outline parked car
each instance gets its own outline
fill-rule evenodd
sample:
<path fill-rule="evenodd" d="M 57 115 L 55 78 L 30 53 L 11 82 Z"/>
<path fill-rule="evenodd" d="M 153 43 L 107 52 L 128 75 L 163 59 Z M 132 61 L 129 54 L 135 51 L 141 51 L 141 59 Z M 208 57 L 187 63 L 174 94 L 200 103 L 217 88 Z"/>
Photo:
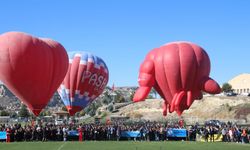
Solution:
<path fill-rule="evenodd" d="M 250 96 L 250 93 L 241 93 L 242 96 Z"/>
<path fill-rule="evenodd" d="M 226 92 L 226 96 L 237 96 L 237 93 L 232 92 L 228 92 L 227 94 Z"/>

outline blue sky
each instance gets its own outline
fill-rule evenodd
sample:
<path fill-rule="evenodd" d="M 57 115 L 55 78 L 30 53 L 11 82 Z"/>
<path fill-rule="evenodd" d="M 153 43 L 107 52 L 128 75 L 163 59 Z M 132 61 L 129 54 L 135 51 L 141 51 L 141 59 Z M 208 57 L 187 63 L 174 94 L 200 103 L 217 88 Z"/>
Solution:
<path fill-rule="evenodd" d="M 29 33 L 36 36 L 44 37 L 48 37 L 58 41 L 69 51 L 76 50 L 82 50 L 91 52 L 102 58 L 106 63 L 109 69 L 110 75 L 109 85 L 115 84 L 117 86 L 132 86 L 137 85 L 138 69 L 146 54 L 152 49 L 172 41 L 191 41 L 201 46 L 206 50 L 210 57 L 211 63 L 211 76 L 221 84 L 241 73 L 250 73 L 250 49 L 248 46 L 250 42 L 250 1 L 246 0 L 211 0 L 207 1 L 195 0 L 190 0 L 186 1 L 182 0 L 117 0 L 47 0 L 6 0 L 0 2 L 0 33 L 11 31 L 21 31 Z"/>

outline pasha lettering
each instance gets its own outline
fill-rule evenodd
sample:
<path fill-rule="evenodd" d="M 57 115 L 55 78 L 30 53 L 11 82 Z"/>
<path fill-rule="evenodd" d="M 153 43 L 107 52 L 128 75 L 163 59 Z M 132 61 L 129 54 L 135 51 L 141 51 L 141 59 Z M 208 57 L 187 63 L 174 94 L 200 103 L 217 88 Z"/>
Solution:
<path fill-rule="evenodd" d="M 92 85 L 98 88 L 103 88 L 106 84 L 107 81 L 104 77 L 104 76 L 96 74 L 97 73 L 91 73 L 90 71 L 87 71 L 83 72 L 81 83 L 82 81 L 82 83 L 84 82 L 88 82 L 88 84 Z"/>

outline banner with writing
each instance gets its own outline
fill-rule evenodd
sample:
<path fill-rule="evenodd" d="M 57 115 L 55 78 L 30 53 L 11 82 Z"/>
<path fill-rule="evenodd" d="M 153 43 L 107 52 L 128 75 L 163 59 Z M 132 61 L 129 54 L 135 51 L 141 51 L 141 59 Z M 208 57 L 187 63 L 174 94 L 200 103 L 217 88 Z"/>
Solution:
<path fill-rule="evenodd" d="M 222 140 L 222 134 L 214 134 L 214 141 L 217 142 L 221 142 Z M 198 134 L 196 136 L 196 141 L 205 142 L 205 136 Z M 210 136 L 209 134 L 208 141 L 208 142 L 212 142 L 212 140 L 213 142 L 212 137 L 210 141 Z"/>
<path fill-rule="evenodd" d="M 180 129 L 168 128 L 166 133 L 167 135 L 167 137 L 178 137 L 183 138 L 187 137 L 187 130 L 185 129 Z"/>
<path fill-rule="evenodd" d="M 67 132 L 68 134 L 68 136 L 79 136 L 79 134 L 77 130 L 71 130 Z"/>
<path fill-rule="evenodd" d="M 7 138 L 6 133 L 7 132 L 0 132 L 0 140 L 3 140 Z"/>
<path fill-rule="evenodd" d="M 140 132 L 138 131 L 122 131 L 121 133 L 121 137 L 132 138 L 140 137 Z"/>

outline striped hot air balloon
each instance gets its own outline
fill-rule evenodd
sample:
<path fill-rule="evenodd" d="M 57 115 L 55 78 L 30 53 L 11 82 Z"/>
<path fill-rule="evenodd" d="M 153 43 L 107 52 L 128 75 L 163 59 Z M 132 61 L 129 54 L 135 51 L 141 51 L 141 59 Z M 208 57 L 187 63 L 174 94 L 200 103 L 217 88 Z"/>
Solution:
<path fill-rule="evenodd" d="M 108 82 L 109 76 L 109 72 L 107 67 L 104 61 L 99 57 L 87 52 L 79 51 L 81 52 L 72 52 L 68 53 L 69 57 L 69 66 L 68 71 L 61 85 L 58 90 L 58 92 L 67 108 L 68 111 L 71 116 L 75 114 L 76 112 L 80 111 L 84 108 L 94 100 L 102 93 L 106 86 Z"/>

